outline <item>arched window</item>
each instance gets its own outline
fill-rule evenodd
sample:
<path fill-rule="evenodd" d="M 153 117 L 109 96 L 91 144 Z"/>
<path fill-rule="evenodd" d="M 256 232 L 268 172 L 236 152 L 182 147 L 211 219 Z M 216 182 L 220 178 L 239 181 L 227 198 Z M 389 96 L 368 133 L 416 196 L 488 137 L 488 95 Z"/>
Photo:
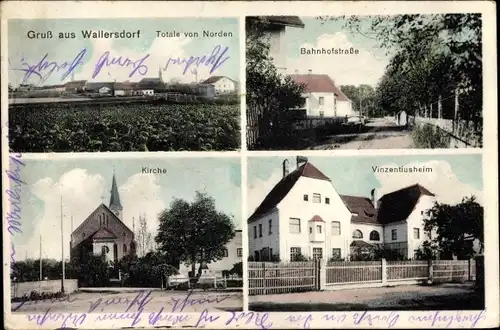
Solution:
<path fill-rule="evenodd" d="M 109 254 L 109 247 L 107 246 L 102 246 L 102 249 L 101 250 L 103 255 L 107 254 L 108 252 Z"/>
<path fill-rule="evenodd" d="M 373 230 L 370 234 L 370 240 L 373 241 L 380 241 L 380 235 L 378 231 Z"/>
<path fill-rule="evenodd" d="M 352 236 L 353 239 L 362 239 L 363 237 L 363 235 L 361 231 L 359 230 L 354 230 Z"/>

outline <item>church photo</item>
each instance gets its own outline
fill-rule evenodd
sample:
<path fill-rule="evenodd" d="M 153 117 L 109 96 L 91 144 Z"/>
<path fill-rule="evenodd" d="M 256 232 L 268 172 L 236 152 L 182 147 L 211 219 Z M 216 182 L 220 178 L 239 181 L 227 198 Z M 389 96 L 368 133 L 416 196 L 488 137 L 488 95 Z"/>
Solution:
<path fill-rule="evenodd" d="M 11 283 L 11 297 L 13 302 L 20 301 L 19 312 L 25 308 L 25 299 L 34 299 L 34 295 L 74 294 L 88 290 L 122 290 L 126 288 L 142 288 L 180 290 L 202 288 L 216 292 L 235 287 L 234 299 L 238 299 L 243 282 L 242 273 L 243 250 L 241 224 L 241 167 L 239 158 L 225 157 L 189 157 L 171 156 L 163 157 L 94 159 L 88 158 L 59 159 L 52 161 L 28 158 L 23 160 L 27 169 L 21 173 L 24 183 L 20 195 L 23 206 L 21 213 L 23 235 L 12 236 Z"/>

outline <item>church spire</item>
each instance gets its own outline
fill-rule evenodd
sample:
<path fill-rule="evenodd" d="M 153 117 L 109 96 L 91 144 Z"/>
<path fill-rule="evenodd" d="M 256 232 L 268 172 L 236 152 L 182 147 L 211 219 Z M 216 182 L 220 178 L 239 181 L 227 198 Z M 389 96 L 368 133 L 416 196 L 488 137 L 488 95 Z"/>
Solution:
<path fill-rule="evenodd" d="M 121 212 L 123 208 L 121 204 L 120 198 L 116 181 L 115 173 L 113 171 L 113 176 L 112 183 L 110 200 L 109 209 L 115 213 L 120 219 L 121 217 Z"/>
<path fill-rule="evenodd" d="M 162 74 L 162 70 L 160 66 L 159 67 L 158 73 L 158 77 L 161 83 L 162 82 L 163 82 Z"/>

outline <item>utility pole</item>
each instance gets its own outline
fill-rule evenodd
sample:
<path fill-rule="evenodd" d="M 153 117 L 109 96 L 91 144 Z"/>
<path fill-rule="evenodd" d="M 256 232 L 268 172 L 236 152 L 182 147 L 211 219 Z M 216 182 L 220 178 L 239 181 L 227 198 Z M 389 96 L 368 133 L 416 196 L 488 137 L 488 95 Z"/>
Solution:
<path fill-rule="evenodd" d="M 42 235 L 40 235 L 40 246 L 39 259 L 40 257 L 39 264 L 39 291 L 41 294 L 41 284 L 43 279 L 42 264 Z"/>
<path fill-rule="evenodd" d="M 62 265 L 62 269 L 61 288 L 61 293 L 65 293 L 64 285 L 65 273 L 65 269 L 64 250 L 64 243 L 63 224 L 63 212 L 62 195 L 61 198 L 61 251 Z"/>

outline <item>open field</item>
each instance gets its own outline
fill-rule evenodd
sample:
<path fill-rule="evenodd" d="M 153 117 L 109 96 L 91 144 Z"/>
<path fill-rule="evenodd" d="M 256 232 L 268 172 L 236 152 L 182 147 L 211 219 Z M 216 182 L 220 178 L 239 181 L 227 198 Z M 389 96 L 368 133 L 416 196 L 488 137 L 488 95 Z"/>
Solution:
<path fill-rule="evenodd" d="M 40 104 L 26 104 L 9 107 L 9 140 L 10 149 L 15 152 L 76 152 L 121 151 L 211 151 L 234 150 L 240 148 L 240 113 L 238 105 L 192 104 L 168 104 L 160 102 L 138 103 L 109 103 L 83 104 L 70 102 L 66 103 Z"/>

